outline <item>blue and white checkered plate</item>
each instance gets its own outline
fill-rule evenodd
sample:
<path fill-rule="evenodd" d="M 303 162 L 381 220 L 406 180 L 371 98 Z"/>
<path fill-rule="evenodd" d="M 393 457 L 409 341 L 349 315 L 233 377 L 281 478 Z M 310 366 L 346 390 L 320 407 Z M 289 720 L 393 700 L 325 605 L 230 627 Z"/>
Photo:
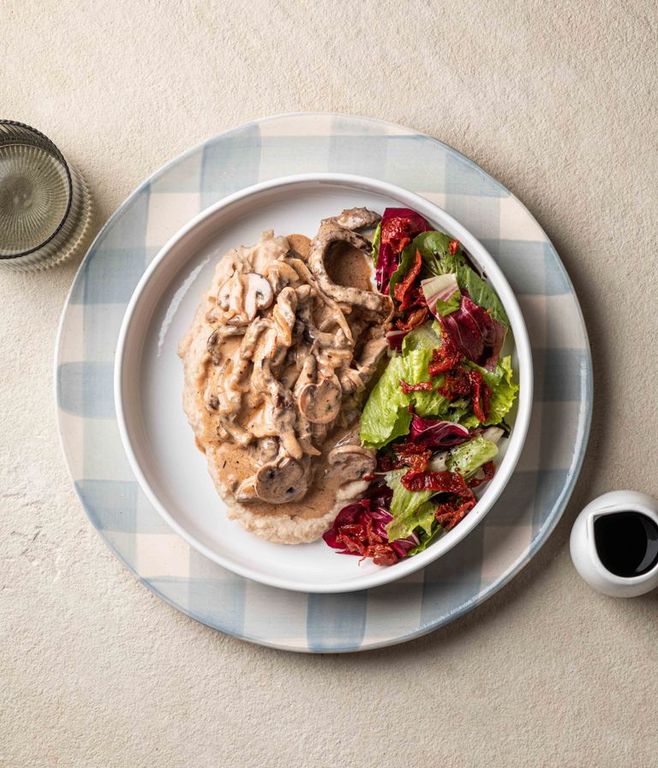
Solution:
<path fill-rule="evenodd" d="M 432 138 L 386 123 L 337 115 L 301 114 L 269 118 L 220 135 L 171 162 L 139 187 L 105 225 L 81 265 L 63 314 L 57 353 L 57 399 L 63 444 L 75 486 L 92 523 L 121 560 L 154 592 L 188 615 L 222 631 L 258 643 L 298 651 L 327 652 L 359 650 L 402 642 L 435 629 L 473 608 L 504 585 L 539 549 L 561 516 L 580 469 L 590 424 L 592 376 L 587 337 L 577 299 L 560 259 L 536 221 L 517 199 L 461 154 Z M 116 341 L 128 301 L 146 267 L 164 243 L 192 217 L 225 196 L 262 181 L 295 173 L 355 173 L 406 187 L 441 206 L 480 239 L 499 264 L 517 294 L 528 327 L 534 358 L 535 404 L 523 455 L 503 494 L 480 525 L 448 553 L 419 573 L 372 590 L 339 594 L 307 594 L 268 587 L 237 576 L 205 558 L 169 528 L 142 493 L 128 465 L 117 428 L 112 385 Z"/>

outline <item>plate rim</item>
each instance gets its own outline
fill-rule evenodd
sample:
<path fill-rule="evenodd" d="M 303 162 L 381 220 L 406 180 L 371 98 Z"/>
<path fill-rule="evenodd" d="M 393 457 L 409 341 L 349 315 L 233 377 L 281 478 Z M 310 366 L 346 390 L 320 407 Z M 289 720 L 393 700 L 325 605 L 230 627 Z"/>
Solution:
<path fill-rule="evenodd" d="M 156 254 L 143 272 L 126 306 L 115 349 L 113 385 L 116 421 L 124 450 L 134 476 L 150 502 L 166 523 L 191 546 L 216 564 L 240 576 L 271 587 L 308 594 L 340 594 L 370 589 L 396 581 L 421 569 L 445 555 L 467 537 L 483 520 L 499 498 L 514 473 L 526 442 L 534 400 L 533 392 L 534 376 L 532 349 L 524 316 L 514 291 L 493 256 L 469 230 L 440 206 L 398 185 L 356 174 L 330 173 L 308 173 L 278 177 L 246 187 L 219 200 L 201 211 L 175 232 Z M 477 510 L 477 515 L 469 514 L 467 526 L 463 522 L 454 529 L 456 535 L 443 537 L 427 550 L 390 568 L 381 568 L 345 582 L 306 583 L 256 571 L 245 565 L 237 564 L 198 539 L 174 517 L 147 478 L 130 435 L 123 395 L 129 373 L 126 364 L 130 334 L 134 332 L 134 318 L 144 294 L 173 250 L 205 223 L 233 205 L 268 192 L 298 186 L 323 183 L 329 186 L 362 189 L 385 195 L 413 208 L 424 208 L 434 212 L 442 227 L 454 232 L 462 242 L 469 241 L 468 249 L 482 265 L 497 293 L 506 295 L 503 303 L 512 323 L 519 367 L 518 374 L 523 393 L 519 398 L 516 420 L 510 441 L 500 465 L 497 482 L 489 484 L 473 511 Z"/>

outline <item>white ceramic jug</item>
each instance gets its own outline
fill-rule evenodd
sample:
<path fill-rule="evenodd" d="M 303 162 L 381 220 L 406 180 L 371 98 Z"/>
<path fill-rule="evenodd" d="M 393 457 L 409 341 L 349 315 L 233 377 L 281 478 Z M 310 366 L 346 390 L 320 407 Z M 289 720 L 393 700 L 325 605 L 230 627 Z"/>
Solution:
<path fill-rule="evenodd" d="M 648 571 L 636 576 L 619 576 L 604 566 L 596 547 L 594 523 L 600 517 L 624 512 L 636 512 L 648 516 L 658 527 L 658 502 L 648 495 L 632 491 L 614 491 L 605 494 L 590 502 L 579 515 L 572 529 L 570 540 L 570 549 L 572 560 L 578 572 L 587 583 L 601 593 L 615 597 L 634 597 L 647 593 L 658 586 L 658 559 Z"/>

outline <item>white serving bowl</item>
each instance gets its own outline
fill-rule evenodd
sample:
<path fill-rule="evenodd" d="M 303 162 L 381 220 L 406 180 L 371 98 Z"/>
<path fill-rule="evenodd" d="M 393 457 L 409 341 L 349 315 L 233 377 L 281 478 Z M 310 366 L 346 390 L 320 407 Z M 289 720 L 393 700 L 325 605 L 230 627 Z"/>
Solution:
<path fill-rule="evenodd" d="M 446 553 L 473 530 L 491 508 L 512 475 L 524 445 L 532 407 L 533 373 L 530 342 L 519 305 L 504 275 L 484 247 L 456 220 L 426 199 L 394 185 L 368 178 L 341 174 L 314 174 L 284 177 L 256 185 L 224 198 L 195 217 L 163 246 L 144 273 L 128 305 L 120 333 L 115 362 L 115 399 L 118 425 L 130 465 L 146 497 L 176 532 L 206 557 L 237 574 L 276 587 L 314 593 L 345 592 L 375 587 L 415 572 Z M 218 258 L 235 245 L 255 243 L 262 230 L 274 229 L 277 234 L 299 232 L 313 236 L 321 219 L 349 208 L 362 205 L 381 212 L 387 207 L 406 207 L 416 210 L 434 226 L 461 241 L 474 263 L 483 271 L 505 307 L 512 328 L 508 343 L 520 386 L 510 437 L 501 446 L 496 473 L 467 517 L 424 552 L 387 568 L 355 557 L 341 555 L 321 541 L 293 546 L 269 543 L 242 529 L 239 523 L 226 519 L 225 508 L 208 474 L 204 456 L 197 450 L 181 404 L 183 384 L 182 365 L 175 348 L 190 326 L 197 304 L 208 286 Z"/>

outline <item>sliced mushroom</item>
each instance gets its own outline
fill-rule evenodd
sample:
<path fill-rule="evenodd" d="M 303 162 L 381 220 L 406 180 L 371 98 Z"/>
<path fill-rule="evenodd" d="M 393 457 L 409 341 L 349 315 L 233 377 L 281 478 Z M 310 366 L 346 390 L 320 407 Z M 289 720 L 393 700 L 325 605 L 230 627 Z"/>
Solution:
<path fill-rule="evenodd" d="M 388 347 L 386 337 L 382 335 L 372 338 L 365 343 L 362 349 L 357 362 L 358 371 L 364 379 L 369 379 L 376 371 Z"/>
<path fill-rule="evenodd" d="M 240 484 L 235 492 L 235 497 L 238 502 L 245 503 L 253 502 L 257 498 L 255 482 L 255 476 L 249 477 Z"/>
<path fill-rule="evenodd" d="M 291 251 L 303 259 L 307 258 L 311 240 L 306 236 L 302 234 L 292 234 L 287 236 L 288 241 L 290 245 Z"/>
<path fill-rule="evenodd" d="M 207 406 L 209 410 L 213 410 L 214 411 L 218 410 L 219 406 L 219 400 L 216 394 L 211 394 L 208 398 L 207 402 Z"/>
<path fill-rule="evenodd" d="M 246 286 L 244 304 L 245 315 L 250 321 L 254 319 L 258 311 L 268 308 L 272 303 L 274 295 L 271 285 L 263 276 L 255 273 L 248 273 L 245 277 Z"/>
<path fill-rule="evenodd" d="M 219 344 L 221 336 L 221 327 L 214 330 L 207 339 L 206 346 L 213 364 L 218 365 L 221 363 L 222 357 L 221 352 L 219 348 Z"/>
<path fill-rule="evenodd" d="M 284 287 L 297 285 L 301 279 L 298 272 L 289 262 L 283 261 L 276 261 L 268 266 L 265 271 L 265 275 L 274 292 L 277 293 Z"/>
<path fill-rule="evenodd" d="M 279 440 L 275 437 L 266 437 L 258 440 L 258 459 L 261 464 L 263 464 L 274 461 L 279 451 Z"/>
<path fill-rule="evenodd" d="M 231 289 L 232 285 L 230 277 L 223 285 L 219 290 L 217 296 L 217 304 L 222 310 L 227 311 L 229 307 L 229 305 L 231 294 Z"/>
<path fill-rule="evenodd" d="M 358 371 L 355 370 L 349 367 L 342 367 L 337 373 L 343 392 L 348 394 L 359 391 L 364 388 L 364 381 Z"/>
<path fill-rule="evenodd" d="M 369 484 L 367 481 L 359 480 L 352 480 L 354 481 L 349 481 L 339 486 L 336 492 L 336 500 L 344 502 L 355 501 L 362 497 L 367 490 Z"/>
<path fill-rule="evenodd" d="M 339 476 L 347 481 L 360 480 L 366 475 L 374 471 L 376 464 L 376 460 L 374 451 L 357 444 L 346 444 L 337 446 L 330 451 L 328 455 L 328 462 L 332 467 L 332 471 L 339 473 Z"/>
<path fill-rule="evenodd" d="M 290 502 L 302 497 L 306 492 L 308 485 L 306 474 L 302 465 L 293 459 L 286 458 L 281 461 L 266 464 L 257 471 L 255 478 L 255 491 L 257 496 L 264 501 L 273 504 L 280 504 Z"/>
<path fill-rule="evenodd" d="M 289 347 L 292 343 L 293 330 L 296 318 L 297 296 L 294 289 L 290 287 L 285 287 L 279 294 L 273 310 L 273 314 L 278 330 L 278 339 L 284 346 Z"/>
<path fill-rule="evenodd" d="M 306 282 L 312 286 L 318 295 L 327 305 L 331 311 L 335 323 L 339 325 L 343 330 L 347 338 L 352 342 L 352 335 L 350 327 L 341 309 L 334 299 L 322 290 L 318 282 L 315 277 L 304 262 L 298 259 L 289 259 L 288 264 L 293 267 L 298 274 L 300 279 Z"/>
<path fill-rule="evenodd" d="M 308 385 L 315 383 L 315 378 L 317 367 L 317 358 L 312 354 L 308 354 L 305 359 L 294 387 L 294 393 L 296 397 L 299 397 L 303 388 Z"/>
<path fill-rule="evenodd" d="M 383 316 L 390 314 L 392 307 L 392 303 L 389 297 L 373 291 L 369 291 L 339 285 L 333 282 L 327 272 L 325 261 L 329 256 L 333 245 L 338 242 L 345 242 L 368 253 L 372 245 L 369 241 L 347 228 L 340 226 L 336 220 L 329 219 L 322 222 L 318 232 L 312 243 L 308 261 L 309 268 L 316 280 L 320 289 L 334 301 L 357 306 Z"/>
<path fill-rule="evenodd" d="M 336 216 L 333 220 L 341 226 L 347 229 L 354 230 L 373 227 L 378 223 L 381 218 L 379 214 L 364 207 L 355 207 L 355 208 L 343 210 L 340 215 Z"/>
<path fill-rule="evenodd" d="M 217 303 L 221 309 L 233 315 L 242 315 L 243 307 L 244 292 L 240 272 L 234 271 L 221 287 L 218 292 L 217 299 Z"/>
<path fill-rule="evenodd" d="M 271 327 L 271 322 L 265 318 L 259 318 L 251 323 L 243 337 L 240 348 L 240 356 L 244 359 L 249 359 L 253 357 L 257 343 L 258 343 L 261 335 L 266 329 Z"/>
<path fill-rule="evenodd" d="M 324 424 L 332 422 L 337 416 L 340 410 L 342 392 L 339 381 L 334 377 L 322 379 L 318 384 L 307 384 L 301 388 L 298 398 L 298 406 L 300 411 L 310 422 Z"/>
<path fill-rule="evenodd" d="M 253 440 L 253 435 L 249 432 L 241 427 L 236 421 L 229 416 L 220 413 L 219 420 L 219 424 L 230 436 L 235 443 L 242 446 L 248 446 Z"/>
<path fill-rule="evenodd" d="M 243 336 L 247 330 L 247 325 L 241 325 L 225 324 L 218 327 L 211 333 L 207 340 L 206 345 L 212 361 L 214 365 L 220 365 L 223 359 L 223 355 L 220 348 L 223 340 L 230 337 Z"/>

